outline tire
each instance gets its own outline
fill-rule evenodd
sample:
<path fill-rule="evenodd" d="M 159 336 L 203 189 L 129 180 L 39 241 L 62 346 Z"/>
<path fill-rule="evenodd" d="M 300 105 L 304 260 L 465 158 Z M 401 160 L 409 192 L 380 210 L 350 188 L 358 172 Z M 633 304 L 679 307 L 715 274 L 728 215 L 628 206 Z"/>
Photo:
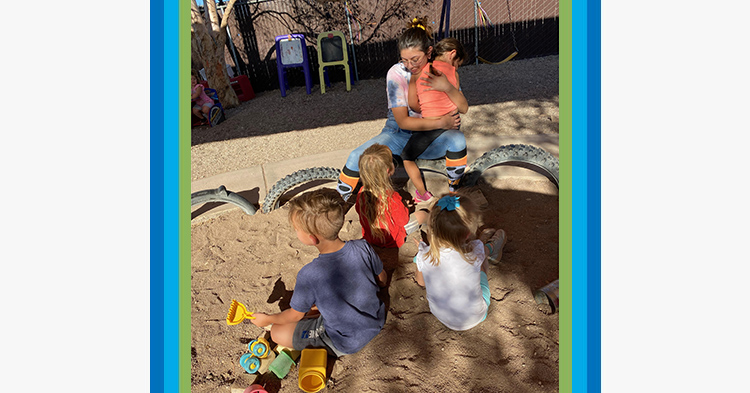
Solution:
<path fill-rule="evenodd" d="M 256 208 L 251 203 L 241 196 L 226 189 L 222 184 L 219 188 L 199 191 L 191 194 L 191 206 L 211 202 L 231 203 L 241 208 L 247 215 L 254 215 L 256 212 Z"/>
<path fill-rule="evenodd" d="M 460 187 L 466 187 L 476 185 L 483 172 L 495 166 L 502 165 L 509 165 L 527 168 L 546 176 L 559 190 L 559 160 L 543 149 L 534 146 L 526 145 L 520 145 L 511 144 L 498 147 L 485 153 L 470 165 L 459 183 Z"/>
<path fill-rule="evenodd" d="M 288 191 L 298 186 L 311 181 L 320 180 L 327 180 L 336 181 L 340 173 L 339 169 L 327 167 L 315 167 L 300 170 L 288 175 L 275 183 L 271 188 L 265 198 L 261 208 L 263 213 L 267 213 L 278 208 L 281 197 Z"/>

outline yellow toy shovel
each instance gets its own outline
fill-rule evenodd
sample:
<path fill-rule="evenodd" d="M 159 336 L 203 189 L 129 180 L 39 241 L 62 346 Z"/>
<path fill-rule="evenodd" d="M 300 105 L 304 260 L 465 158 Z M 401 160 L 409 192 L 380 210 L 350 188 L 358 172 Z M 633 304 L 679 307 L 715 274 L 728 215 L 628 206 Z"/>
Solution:
<path fill-rule="evenodd" d="M 245 305 L 233 299 L 228 312 L 226 320 L 228 325 L 236 325 L 240 323 L 247 318 L 252 319 L 256 318 L 252 316 L 252 312 L 247 311 Z"/>

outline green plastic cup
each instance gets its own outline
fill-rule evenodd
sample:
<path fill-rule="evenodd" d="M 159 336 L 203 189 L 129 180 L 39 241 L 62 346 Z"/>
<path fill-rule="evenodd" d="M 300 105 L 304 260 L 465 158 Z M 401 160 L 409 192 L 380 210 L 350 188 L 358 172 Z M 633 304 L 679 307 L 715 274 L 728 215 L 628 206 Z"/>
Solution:
<path fill-rule="evenodd" d="M 279 379 L 283 379 L 289 372 L 291 368 L 295 363 L 289 354 L 285 351 L 281 351 L 274 361 L 269 365 L 269 370 L 271 370 Z"/>

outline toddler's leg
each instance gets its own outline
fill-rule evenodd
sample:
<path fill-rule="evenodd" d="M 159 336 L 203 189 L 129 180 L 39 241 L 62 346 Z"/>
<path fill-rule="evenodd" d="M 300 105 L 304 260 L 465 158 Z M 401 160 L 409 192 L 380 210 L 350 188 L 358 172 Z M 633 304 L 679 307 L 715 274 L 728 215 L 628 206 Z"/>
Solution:
<path fill-rule="evenodd" d="M 410 216 L 410 219 L 404 227 L 407 235 L 409 235 L 419 229 L 422 224 L 426 221 L 429 216 L 428 210 L 424 209 L 420 209 Z"/>
<path fill-rule="evenodd" d="M 407 173 L 409 178 L 412 182 L 416 189 L 417 193 L 416 202 L 421 202 L 429 200 L 432 196 L 426 189 L 421 177 L 421 172 L 419 168 L 414 161 L 404 159 L 403 162 L 404 168 Z"/>
<path fill-rule="evenodd" d="M 271 328 L 271 337 L 274 342 L 280 345 L 285 346 L 291 348 L 293 347 L 293 336 L 297 323 L 283 324 L 273 324 Z"/>
<path fill-rule="evenodd" d="M 198 106 L 194 106 L 192 109 L 192 113 L 197 117 L 200 119 L 204 118 L 203 117 L 201 113 L 201 111 L 199 107 Z"/>

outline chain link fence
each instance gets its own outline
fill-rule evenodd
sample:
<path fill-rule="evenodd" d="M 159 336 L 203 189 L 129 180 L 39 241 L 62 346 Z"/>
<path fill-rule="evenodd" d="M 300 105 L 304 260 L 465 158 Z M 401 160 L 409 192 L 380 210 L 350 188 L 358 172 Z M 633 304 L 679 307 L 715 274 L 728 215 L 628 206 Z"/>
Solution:
<path fill-rule="evenodd" d="M 279 89 L 275 50 L 275 36 L 297 33 L 305 36 L 314 84 L 318 84 L 317 37 L 320 32 L 338 30 L 346 35 L 353 76 L 356 80 L 383 78 L 391 65 L 398 61 L 397 39 L 410 18 L 426 16 L 431 22 L 436 42 L 447 35 L 458 39 L 469 52 L 468 64 L 496 63 L 534 57 L 558 54 L 559 5 L 557 0 L 341 0 L 238 0 L 230 16 L 226 57 L 227 64 L 233 67 L 235 73 L 248 75 L 256 92 Z M 302 69 L 287 69 L 287 78 L 291 86 L 305 86 Z M 336 71 L 328 73 L 332 81 L 343 81 L 343 70 Z M 201 68 L 194 59 L 193 67 Z M 219 4 L 220 12 L 225 7 Z"/>

